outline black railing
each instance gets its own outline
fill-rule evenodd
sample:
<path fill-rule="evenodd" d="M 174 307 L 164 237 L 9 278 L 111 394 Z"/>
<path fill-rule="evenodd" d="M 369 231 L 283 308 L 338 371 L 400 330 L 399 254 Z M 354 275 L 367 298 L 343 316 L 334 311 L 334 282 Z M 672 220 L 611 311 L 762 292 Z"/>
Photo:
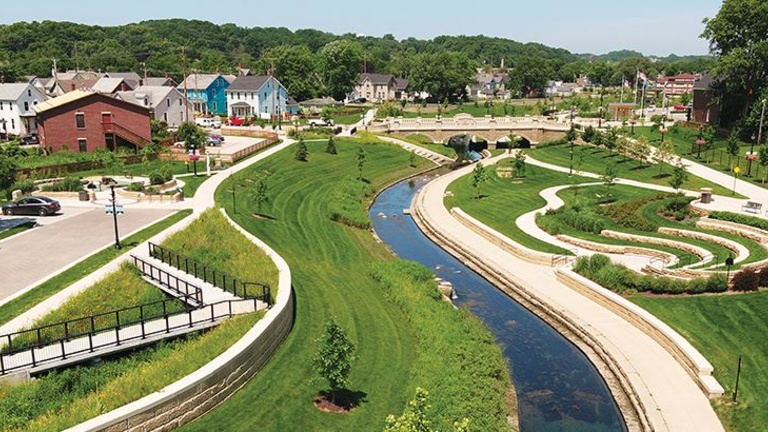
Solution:
<path fill-rule="evenodd" d="M 196 303 L 195 306 L 199 306 L 203 304 L 203 298 L 202 289 L 181 279 L 146 261 L 131 254 L 134 263 L 140 270 L 143 275 L 165 286 L 171 291 L 179 295 L 179 299 L 188 303 L 192 300 Z"/>
<path fill-rule="evenodd" d="M 230 317 L 239 312 L 233 311 L 233 304 L 244 304 L 253 303 L 253 311 L 258 310 L 257 298 L 250 299 L 227 300 L 206 305 L 201 308 L 186 308 L 180 311 L 169 311 L 168 305 L 171 301 L 178 306 L 177 300 L 165 300 L 76 319 L 12 333 L 0 336 L 0 342 L 6 342 L 0 355 L 0 375 L 27 368 L 33 368 L 43 363 L 58 360 L 64 360 L 78 354 L 92 353 L 99 349 L 118 346 L 155 335 L 166 334 L 182 329 Z M 150 313 L 150 308 L 159 312 Z"/>
<path fill-rule="evenodd" d="M 149 255 L 186 273 L 194 276 L 198 278 L 238 297 L 249 299 L 254 298 L 261 300 L 271 307 L 272 305 L 271 293 L 269 285 L 258 282 L 246 282 L 238 279 L 224 272 L 211 268 L 192 258 L 187 257 L 183 255 L 153 243 L 149 241 Z"/>

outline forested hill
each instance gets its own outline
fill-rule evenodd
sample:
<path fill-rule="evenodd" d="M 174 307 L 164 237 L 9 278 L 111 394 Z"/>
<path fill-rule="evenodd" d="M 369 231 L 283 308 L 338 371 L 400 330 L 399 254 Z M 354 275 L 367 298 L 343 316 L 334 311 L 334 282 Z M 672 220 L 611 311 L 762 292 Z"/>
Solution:
<path fill-rule="evenodd" d="M 189 66 L 202 71 L 228 71 L 240 64 L 263 72 L 268 65 L 264 58 L 270 49 L 283 45 L 306 45 L 313 54 L 330 42 L 341 39 L 355 40 L 362 45 L 367 71 L 400 73 L 405 72 L 404 58 L 414 54 L 453 51 L 462 52 L 479 65 L 486 64 L 499 65 L 503 58 L 508 66 L 521 56 L 535 56 L 562 64 L 577 59 L 569 51 L 532 43 L 525 44 L 506 39 L 477 36 L 440 36 L 431 41 L 412 38 L 398 41 L 390 35 L 379 37 L 357 37 L 352 34 L 338 35 L 310 29 L 292 31 L 286 28 L 245 28 L 230 24 L 219 25 L 204 21 L 177 19 L 147 21 L 120 26 L 108 27 L 49 21 L 37 22 L 23 22 L 0 26 L 0 61 L 22 74 L 50 75 L 52 59 L 57 58 L 59 70 L 73 69 L 77 66 L 97 70 L 131 70 L 143 73 L 142 60 L 151 74 L 158 75 L 167 72 L 177 75 L 181 73 L 183 45 Z"/>

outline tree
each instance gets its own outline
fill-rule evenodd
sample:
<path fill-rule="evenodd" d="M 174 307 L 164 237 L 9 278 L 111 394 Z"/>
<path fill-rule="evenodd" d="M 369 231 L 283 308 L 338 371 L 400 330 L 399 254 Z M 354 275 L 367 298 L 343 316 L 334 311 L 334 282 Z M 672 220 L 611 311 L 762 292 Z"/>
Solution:
<path fill-rule="evenodd" d="M 262 58 L 274 60 L 274 74 L 286 88 L 291 96 L 296 100 L 301 101 L 309 99 L 319 94 L 320 90 L 317 77 L 317 64 L 315 56 L 310 50 L 308 45 L 282 45 L 268 50 L 264 52 Z M 265 68 L 269 65 L 264 64 Z"/>
<path fill-rule="evenodd" d="M 739 160 L 738 157 L 740 152 L 740 148 L 738 140 L 738 133 L 735 128 L 728 137 L 726 141 L 726 151 L 729 157 L 728 167 L 732 170 L 733 168 L 732 164 L 733 158 L 737 158 L 737 162 Z"/>
<path fill-rule="evenodd" d="M 663 170 L 664 164 L 671 160 L 674 156 L 674 146 L 671 140 L 667 140 L 658 146 L 653 156 L 654 161 L 659 165 L 659 177 L 661 177 Z M 643 135 L 641 138 L 645 138 Z"/>
<path fill-rule="evenodd" d="M 685 166 L 682 161 L 678 161 L 674 168 L 670 179 L 669 180 L 669 185 L 679 194 L 682 186 L 688 178 L 689 174 Z"/>
<path fill-rule="evenodd" d="M 13 158 L 5 154 L 0 154 L 0 191 L 6 190 L 10 188 L 15 183 L 16 177 L 17 164 Z"/>
<path fill-rule="evenodd" d="M 565 135 L 566 140 L 570 143 L 574 142 L 577 138 L 577 133 L 575 128 L 572 124 L 571 126 Z"/>
<path fill-rule="evenodd" d="M 268 188 L 267 180 L 269 173 L 265 171 L 259 173 L 255 176 L 253 185 L 249 191 L 249 195 L 253 200 L 257 207 L 257 211 L 261 213 L 263 205 L 269 202 L 269 198 L 267 194 Z"/>
<path fill-rule="evenodd" d="M 768 177 L 768 169 L 766 169 L 768 166 L 768 150 L 764 145 L 759 152 L 759 164 L 764 170 L 764 174 L 762 180 L 763 185 L 766 181 L 766 177 Z"/>
<path fill-rule="evenodd" d="M 480 191 L 481 187 L 488 179 L 487 171 L 485 167 L 479 162 L 477 162 L 474 169 L 473 168 L 472 176 L 470 180 L 472 187 L 476 189 L 476 198 L 481 198 Z"/>
<path fill-rule="evenodd" d="M 348 383 L 348 377 L 353 363 L 355 359 L 355 346 L 351 341 L 344 330 L 332 320 L 326 323 L 325 333 L 316 341 L 319 345 L 313 361 L 314 368 L 321 378 L 327 381 L 331 389 L 331 402 L 335 403 L 336 392 L 346 387 Z"/>
<path fill-rule="evenodd" d="M 409 88 L 416 91 L 423 91 L 429 93 L 432 99 L 438 102 L 448 100 L 458 100 L 464 97 L 466 93 L 466 86 L 472 82 L 475 72 L 473 64 L 465 54 L 457 52 L 439 51 L 435 53 L 419 54 L 415 56 L 409 75 Z"/>
<path fill-rule="evenodd" d="M 704 20 L 705 29 L 701 36 L 710 41 L 710 52 L 717 57 L 718 61 L 712 72 L 716 76 L 728 77 L 714 90 L 727 102 L 732 103 L 733 111 L 732 118 L 745 117 L 757 99 L 768 80 L 768 3 L 762 0 L 725 0 L 714 18 Z"/>
<path fill-rule="evenodd" d="M 296 151 L 294 156 L 296 160 L 303 161 L 307 161 L 308 155 L 308 149 L 303 137 L 300 137 L 298 141 Z"/>
<path fill-rule="evenodd" d="M 207 133 L 194 122 L 183 122 L 179 127 L 176 133 L 179 140 L 185 142 L 185 149 L 188 151 L 194 151 L 204 145 L 208 137 Z"/>
<path fill-rule="evenodd" d="M 334 137 L 330 136 L 327 143 L 326 148 L 326 153 L 336 155 L 337 153 L 337 149 L 335 143 Z"/>
<path fill-rule="evenodd" d="M 359 175 L 358 179 L 361 180 L 363 179 L 363 168 L 366 161 L 366 154 L 362 147 L 359 147 L 359 149 L 356 155 L 356 159 L 358 171 L 359 171 Z"/>
<path fill-rule="evenodd" d="M 319 51 L 319 62 L 321 79 L 327 93 L 337 100 L 343 100 L 347 94 L 351 92 L 357 81 L 358 73 L 363 60 L 362 49 L 358 42 L 347 40 L 337 40 L 327 44 Z"/>
<path fill-rule="evenodd" d="M 515 172 L 515 177 L 521 178 L 525 177 L 525 172 L 526 166 L 525 162 L 526 156 L 525 152 L 521 150 L 518 150 L 514 158 L 513 165 Z"/>
<path fill-rule="evenodd" d="M 522 92 L 524 96 L 537 95 L 543 93 L 548 80 L 553 74 L 550 62 L 548 60 L 534 56 L 522 56 L 515 61 L 513 72 L 510 74 L 512 87 Z"/>
<path fill-rule="evenodd" d="M 610 196 L 610 188 L 614 183 L 617 176 L 617 170 L 615 164 L 608 164 L 605 168 L 604 172 L 600 177 L 601 181 L 606 185 L 606 196 Z"/>
<path fill-rule="evenodd" d="M 409 155 L 409 166 L 411 167 L 415 167 L 416 165 L 415 160 L 416 162 L 416 155 L 414 151 L 411 151 Z"/>

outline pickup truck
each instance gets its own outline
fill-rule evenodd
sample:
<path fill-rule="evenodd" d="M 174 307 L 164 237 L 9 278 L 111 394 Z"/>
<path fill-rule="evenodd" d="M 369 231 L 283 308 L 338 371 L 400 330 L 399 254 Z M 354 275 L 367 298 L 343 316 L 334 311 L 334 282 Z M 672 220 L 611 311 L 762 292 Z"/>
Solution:
<path fill-rule="evenodd" d="M 220 128 L 221 126 L 221 121 L 217 118 L 200 117 L 195 119 L 195 123 L 199 126 L 207 128 L 208 127 L 216 128 Z"/>
<path fill-rule="evenodd" d="M 321 119 L 310 119 L 309 118 L 308 123 L 311 127 L 324 126 L 333 126 L 335 125 L 334 121 L 330 118 L 327 122 Z"/>

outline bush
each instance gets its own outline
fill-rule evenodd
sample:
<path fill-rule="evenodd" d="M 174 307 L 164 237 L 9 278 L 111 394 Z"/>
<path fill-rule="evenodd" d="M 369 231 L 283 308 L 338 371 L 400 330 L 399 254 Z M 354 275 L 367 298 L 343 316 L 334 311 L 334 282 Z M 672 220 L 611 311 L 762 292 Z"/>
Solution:
<path fill-rule="evenodd" d="M 737 223 L 750 226 L 768 231 L 768 220 L 757 217 L 730 212 L 722 211 L 713 211 L 709 213 L 709 218 Z"/>
<path fill-rule="evenodd" d="M 11 186 L 10 190 L 12 191 L 17 190 L 21 190 L 23 194 L 28 194 L 36 190 L 37 187 L 32 180 L 27 179 L 25 180 L 18 181 Z"/>
<path fill-rule="evenodd" d="M 653 201 L 666 198 L 667 194 L 658 194 L 654 196 L 642 199 L 625 202 L 618 205 L 603 206 L 598 208 L 598 213 L 604 216 L 610 217 L 617 225 L 627 228 L 633 229 L 644 232 L 654 232 L 658 229 L 658 225 L 644 218 L 639 212 L 640 208 Z"/>
<path fill-rule="evenodd" d="M 131 182 L 126 188 L 126 190 L 133 192 L 141 192 L 144 190 L 144 186 L 143 182 Z"/>
<path fill-rule="evenodd" d="M 591 212 L 577 212 L 572 209 L 568 209 L 556 215 L 556 216 L 561 222 L 570 227 L 577 230 L 596 234 L 600 234 L 604 228 L 604 220 L 597 215 Z"/>
<path fill-rule="evenodd" d="M 42 191 L 57 192 L 75 192 L 83 190 L 83 184 L 79 178 L 69 176 L 71 177 L 66 177 L 60 180 L 55 181 L 51 184 L 45 185 L 41 188 Z"/>
<path fill-rule="evenodd" d="M 748 291 L 757 291 L 760 284 L 760 277 L 757 271 L 746 267 L 734 275 L 732 282 L 732 289 L 735 291 L 747 292 Z"/>
<path fill-rule="evenodd" d="M 149 174 L 149 178 L 151 186 L 152 185 L 160 185 L 166 182 L 165 177 L 162 173 L 156 171 Z"/>
<path fill-rule="evenodd" d="M 352 177 L 346 177 L 341 183 L 338 189 L 334 190 L 328 202 L 329 208 L 329 216 L 331 220 L 340 222 L 346 225 L 366 229 L 370 229 L 371 223 L 363 203 L 364 199 L 373 195 L 375 191 L 373 187 Z"/>

